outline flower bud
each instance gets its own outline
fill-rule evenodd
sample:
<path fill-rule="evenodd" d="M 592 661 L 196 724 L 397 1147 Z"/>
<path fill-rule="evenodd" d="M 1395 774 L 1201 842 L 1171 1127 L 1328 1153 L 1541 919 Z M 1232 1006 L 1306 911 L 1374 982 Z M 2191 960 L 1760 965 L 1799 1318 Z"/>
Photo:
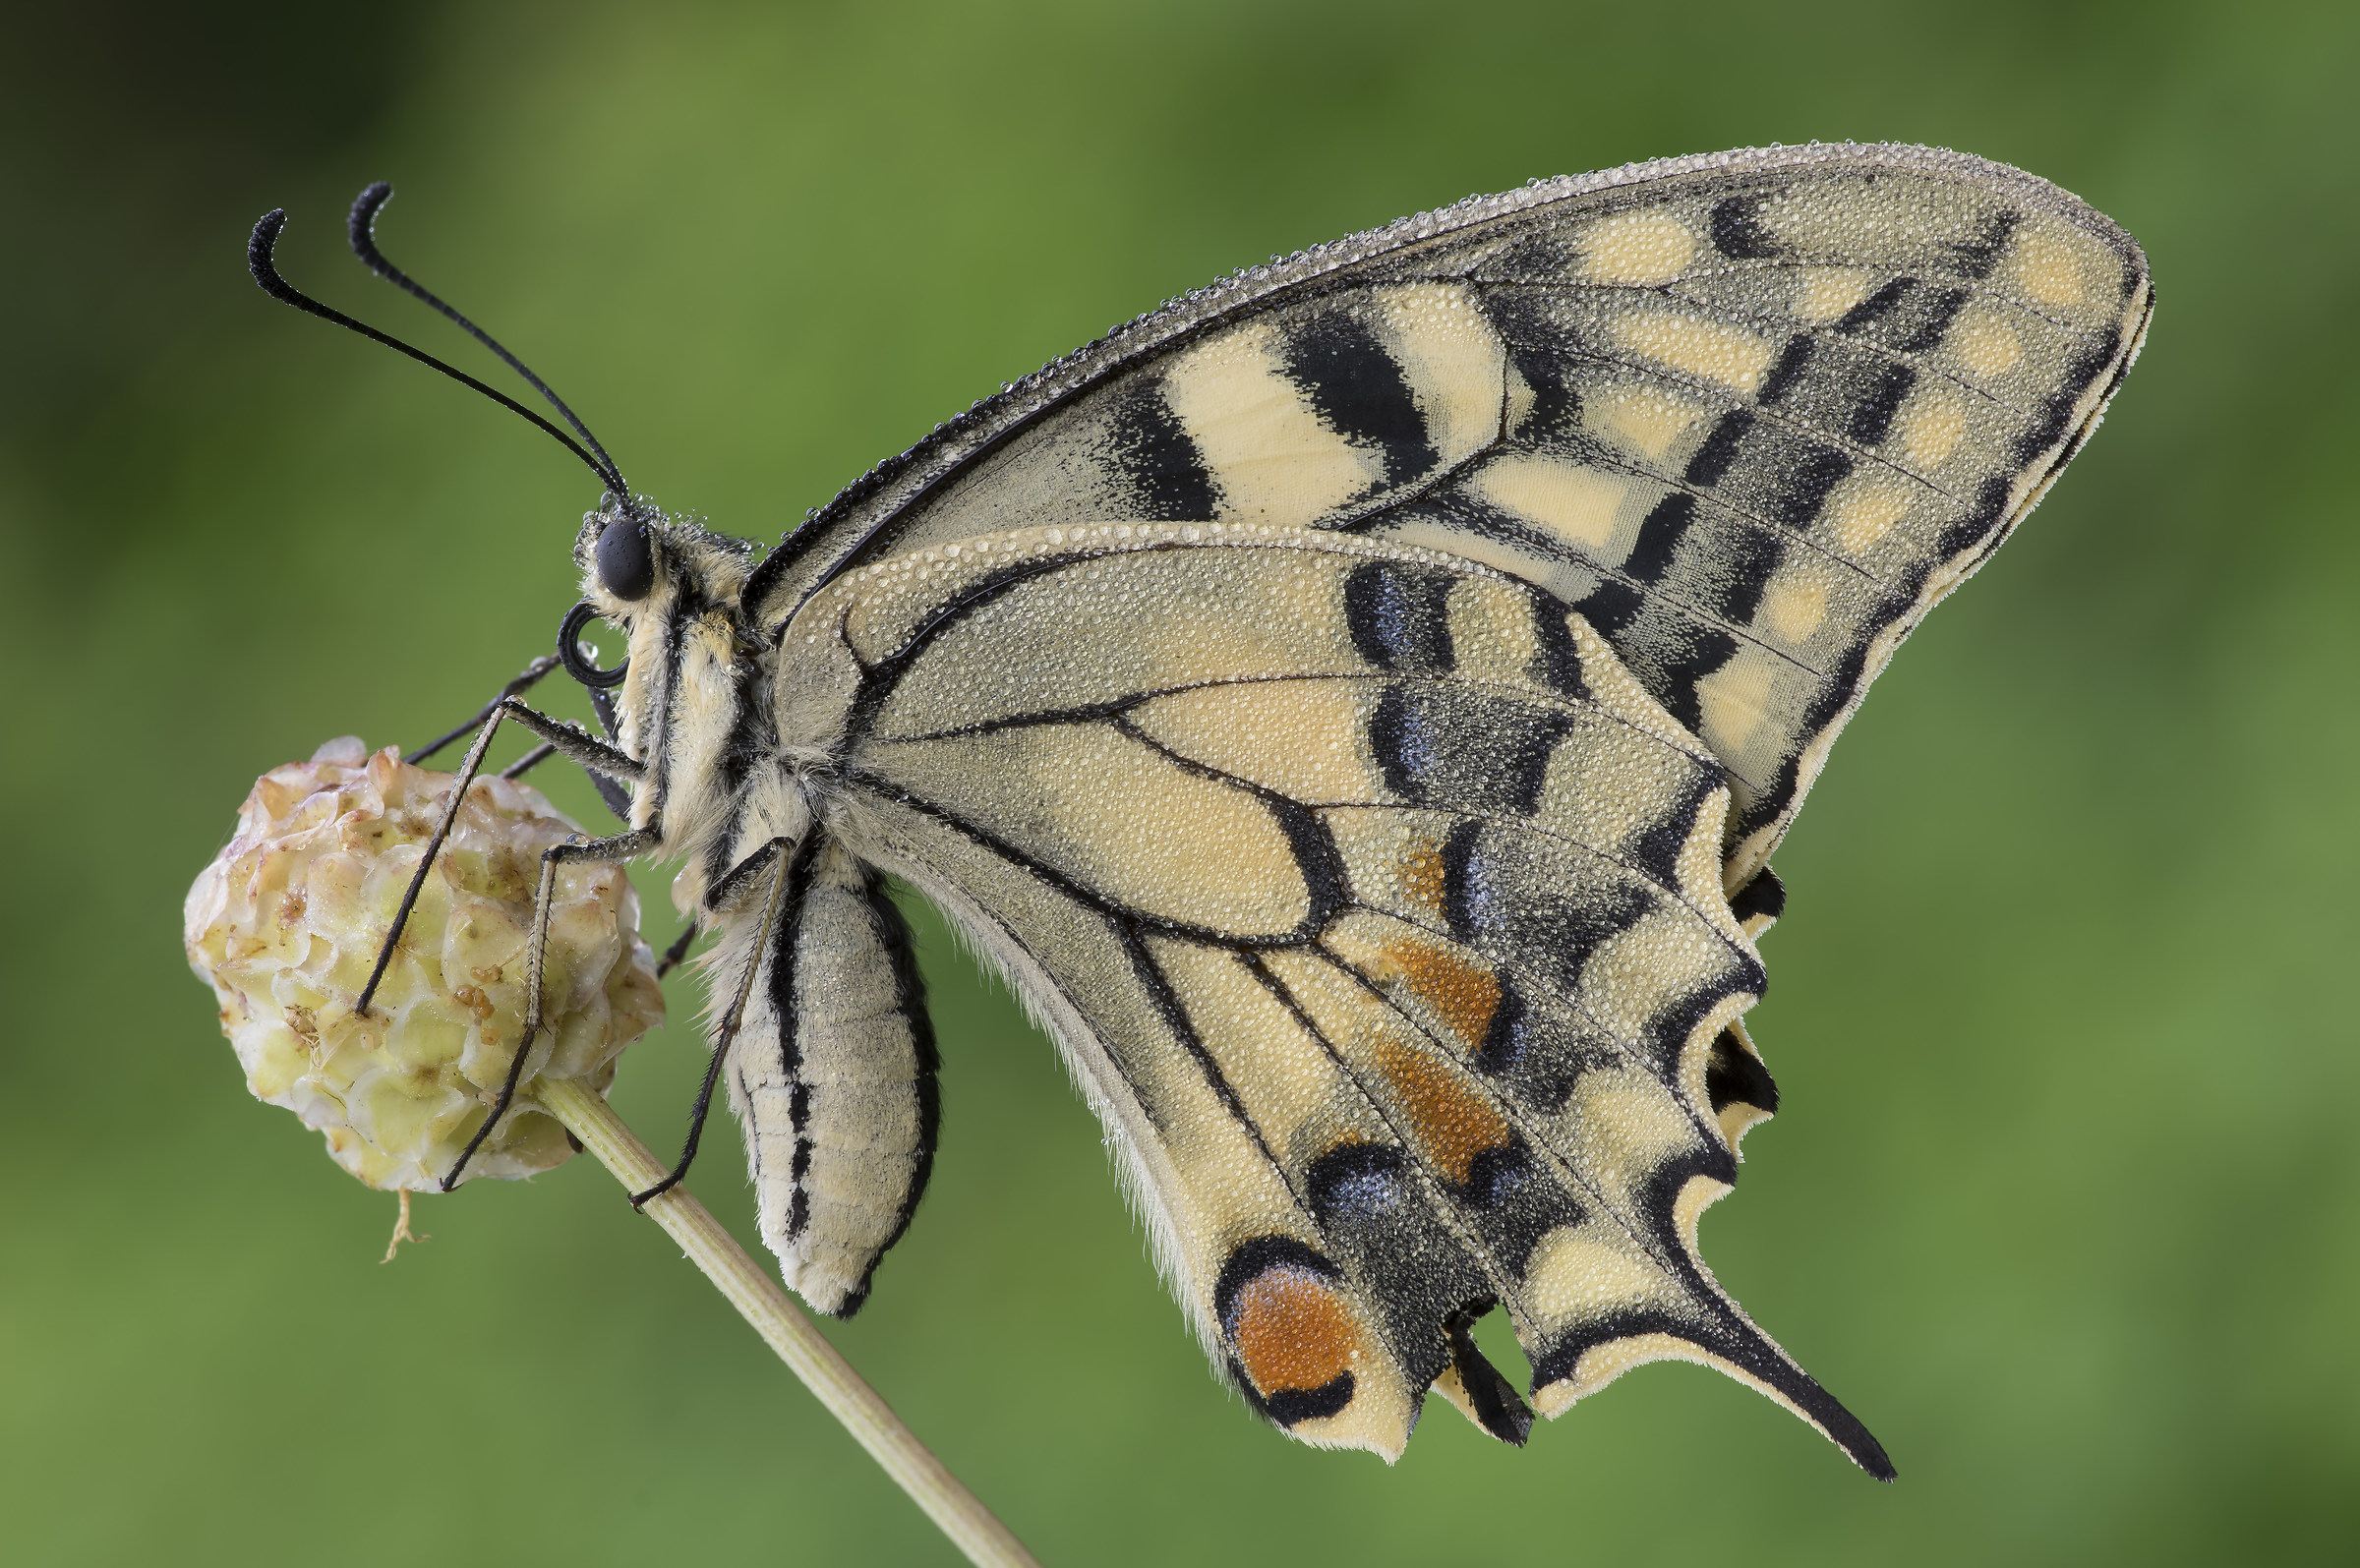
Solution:
<path fill-rule="evenodd" d="M 496 1101 L 522 1035 L 525 976 L 542 850 L 581 833 L 530 784 L 484 776 L 472 784 L 364 1018 L 352 1010 L 445 804 L 454 776 L 405 765 L 392 747 L 373 755 L 349 736 L 261 778 L 241 809 L 237 833 L 189 891 L 184 931 L 192 967 L 216 990 L 221 1019 L 256 1097 L 290 1109 L 325 1135 L 331 1157 L 375 1189 L 435 1191 Z M 543 1025 L 530 1046 L 517 1102 L 469 1162 L 466 1177 L 521 1178 L 560 1164 L 571 1152 L 562 1128 L 527 1098 L 537 1080 L 580 1078 L 604 1094 L 621 1049 L 665 1017 L 650 950 L 637 934 L 637 894 L 620 863 L 561 864 L 555 878 L 542 985 Z"/>

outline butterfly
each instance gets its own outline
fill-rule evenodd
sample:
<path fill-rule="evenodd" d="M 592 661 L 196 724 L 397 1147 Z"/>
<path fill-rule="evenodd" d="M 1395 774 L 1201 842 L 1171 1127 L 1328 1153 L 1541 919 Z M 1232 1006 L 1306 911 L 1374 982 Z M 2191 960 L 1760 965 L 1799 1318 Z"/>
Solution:
<path fill-rule="evenodd" d="M 1673 1357 L 1715 1365 L 1814 1424 L 1872 1476 L 1894 1474 L 1883 1448 L 1720 1289 L 1696 1249 L 1698 1216 L 1735 1183 L 1741 1138 L 1780 1099 L 1741 1018 L 1765 988 L 1757 943 L 1785 902 L 1770 860 L 1843 726 L 1904 636 L 2009 536 L 2092 431 L 2142 343 L 2153 302 L 2144 255 L 2111 221 L 2035 176 L 1950 151 L 1818 144 L 1646 163 L 1465 202 L 1246 270 L 1150 313 L 985 400 L 854 484 L 766 554 L 632 497 L 617 471 L 574 546 L 584 589 L 559 652 L 602 695 L 603 742 L 504 698 L 506 716 L 629 791 L 626 831 L 558 857 L 680 859 L 676 898 L 712 934 L 714 1070 L 743 1127 L 765 1240 L 814 1308 L 855 1311 L 927 1184 L 939 1115 L 931 1026 L 889 877 L 928 898 L 1025 1002 L 1097 1114 L 1165 1276 L 1207 1351 L 1253 1408 L 1302 1441 L 1399 1456 L 1430 1389 L 1508 1443 L 1637 1364 Z M 1521 1392 L 1477 1350 L 1470 1325 L 1503 1307 L 1533 1369 Z M 588 667 L 573 635 L 593 615 L 627 633 L 620 669 Z"/>

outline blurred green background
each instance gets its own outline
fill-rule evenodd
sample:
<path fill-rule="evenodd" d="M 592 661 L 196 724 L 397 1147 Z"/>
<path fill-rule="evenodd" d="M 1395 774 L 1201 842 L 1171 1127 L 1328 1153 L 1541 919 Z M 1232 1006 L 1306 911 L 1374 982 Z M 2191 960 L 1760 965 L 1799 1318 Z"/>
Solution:
<path fill-rule="evenodd" d="M 1216 1386 L 1159 1285 L 1053 1053 L 929 920 L 920 933 L 944 1052 L 945 1132 L 931 1194 L 839 1346 L 1047 1562 L 2347 1562 L 2360 1471 L 2360 1183 L 2354 1156 L 2360 511 L 2350 480 L 2360 302 L 2360 14 L 2348 5 L 1280 4 L 968 4 L 910 6 L 12 6 L 0 58 L 0 549 L 5 549 L 7 1026 L 0 1055 L 0 1550 L 21 1563 L 950 1562 L 950 1551 L 591 1162 L 420 1205 L 431 1243 L 379 1265 L 394 1202 L 342 1177 L 291 1116 L 252 1103 L 178 948 L 179 900 L 257 773 L 341 732 L 409 743 L 457 720 L 552 639 L 588 482 L 554 444 L 434 376 L 261 299 L 242 272 L 245 230 L 270 204 L 294 213 L 281 260 L 298 283 L 474 366 L 483 358 L 342 256 L 343 204 L 372 177 L 401 189 L 380 229 L 390 254 L 500 332 L 571 399 L 653 495 L 764 542 L 949 412 L 1144 308 L 1242 263 L 1530 177 L 1769 141 L 1897 139 L 1957 145 L 2048 175 L 2117 217 L 2151 249 L 2162 303 L 2147 355 L 2104 430 L 2020 539 L 1906 649 L 1845 740 L 1778 864 L 1793 894 L 1756 1025 L 1788 1104 L 1703 1238 L 1720 1276 L 1893 1450 L 1904 1480 L 1879 1487 L 1770 1403 L 1699 1367 L 1645 1367 L 1508 1452 L 1438 1407 L 1399 1466 L 1290 1446 Z M 659 1147 L 678 1137 L 700 1049 L 679 1025 L 632 1053 L 616 1099 Z M 750 1209 L 731 1131 L 709 1144 L 697 1187 L 746 1236 Z M 588 788 L 550 770 L 553 793 L 595 821 Z M 650 873 L 651 936 L 677 929 Z"/>

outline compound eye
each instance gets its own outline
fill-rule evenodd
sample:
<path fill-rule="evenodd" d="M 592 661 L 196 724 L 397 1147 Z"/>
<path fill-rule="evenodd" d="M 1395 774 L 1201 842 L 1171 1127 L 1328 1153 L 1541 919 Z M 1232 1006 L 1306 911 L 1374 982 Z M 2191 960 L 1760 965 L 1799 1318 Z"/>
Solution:
<path fill-rule="evenodd" d="M 636 601 L 646 597 L 654 585 L 654 564 L 649 537 L 644 523 L 637 517 L 627 515 L 616 517 L 602 530 L 594 553 L 600 582 L 610 594 L 623 601 Z"/>

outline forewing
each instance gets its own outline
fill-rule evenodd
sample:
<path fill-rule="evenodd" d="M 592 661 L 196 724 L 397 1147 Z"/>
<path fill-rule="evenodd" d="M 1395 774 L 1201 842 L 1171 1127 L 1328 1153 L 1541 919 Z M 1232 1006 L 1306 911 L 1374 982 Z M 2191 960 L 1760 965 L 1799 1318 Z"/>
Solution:
<path fill-rule="evenodd" d="M 1024 524 L 1069 527 L 1139 518 L 1314 527 L 1440 549 L 1501 568 L 1577 607 L 1652 697 L 1707 745 L 1729 772 L 1726 885 L 1740 890 L 1763 867 L 1844 721 L 1903 635 L 2018 523 L 2090 429 L 2135 351 L 2151 306 L 2144 257 L 2112 223 L 2045 181 L 1964 155 L 1903 146 L 1806 146 L 1652 163 L 1470 202 L 1315 250 L 1177 302 L 1015 386 L 851 489 L 767 563 L 750 597 L 771 625 L 849 563 Z"/>
<path fill-rule="evenodd" d="M 1255 1406 L 1301 1438 L 1397 1454 L 1430 1385 L 1510 1441 L 1531 1418 L 1466 1334 L 1473 1317 L 1504 1304 L 1534 1367 L 1534 1402 L 1551 1415 L 1639 1361 L 1674 1355 L 1716 1364 L 1788 1403 L 1880 1475 L 1888 1468 L 1873 1439 L 1721 1294 L 1694 1250 L 1697 1214 L 1735 1179 L 1735 1135 L 1772 1097 L 1736 1021 L 1762 990 L 1756 954 L 1721 891 L 1726 789 L 1717 761 L 1646 692 L 1582 618 L 1544 591 L 1452 555 L 1311 529 L 1144 522 L 994 533 L 855 568 L 809 603 L 787 630 L 778 721 L 790 750 L 838 759 L 818 808 L 831 837 L 928 893 L 1000 964 L 1054 1034 L 1113 1136 L 1174 1286 L 1208 1345 Z"/>

